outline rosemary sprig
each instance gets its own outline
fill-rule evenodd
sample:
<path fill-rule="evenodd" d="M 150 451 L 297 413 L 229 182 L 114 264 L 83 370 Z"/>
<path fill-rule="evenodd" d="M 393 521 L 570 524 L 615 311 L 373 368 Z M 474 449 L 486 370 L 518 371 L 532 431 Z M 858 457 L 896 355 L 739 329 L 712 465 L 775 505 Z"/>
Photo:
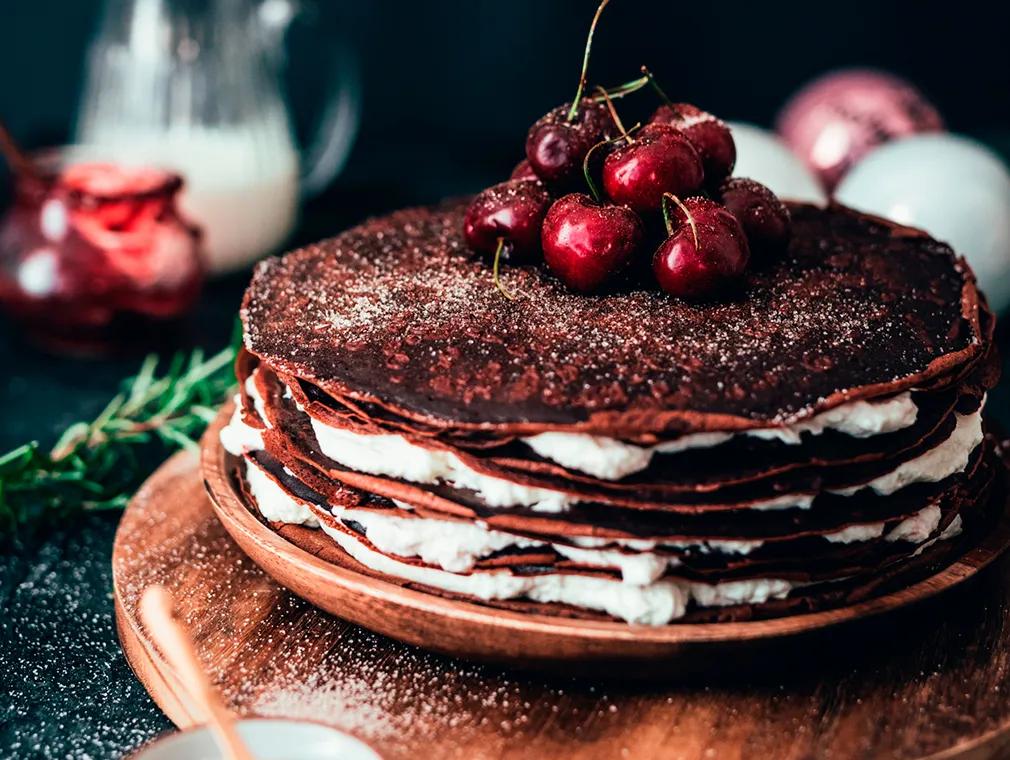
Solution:
<path fill-rule="evenodd" d="M 234 384 L 232 365 L 236 348 L 230 347 L 208 358 L 199 349 L 173 357 L 163 375 L 156 374 L 158 359 L 154 354 L 145 358 L 136 376 L 124 381 L 122 389 L 93 421 L 71 424 L 50 451 L 45 451 L 36 440 L 0 455 L 0 538 L 12 536 L 25 526 L 86 511 L 121 509 L 165 449 L 196 448 L 196 440 L 216 413 L 216 407 L 231 394 Z"/>

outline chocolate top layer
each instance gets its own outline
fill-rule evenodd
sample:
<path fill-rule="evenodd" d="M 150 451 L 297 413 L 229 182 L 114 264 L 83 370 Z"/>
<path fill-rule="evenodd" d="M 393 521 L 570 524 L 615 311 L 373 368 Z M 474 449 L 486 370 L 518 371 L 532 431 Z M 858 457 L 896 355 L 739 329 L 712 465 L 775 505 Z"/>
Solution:
<path fill-rule="evenodd" d="M 526 430 L 568 428 L 612 434 L 741 428 L 773 424 L 857 398 L 893 393 L 946 374 L 978 356 L 985 346 L 979 327 L 978 296 L 970 270 L 945 246 L 920 233 L 839 207 L 792 206 L 794 237 L 787 255 L 749 273 L 742 292 L 718 302 L 696 305 L 677 300 L 646 284 L 592 297 L 571 292 L 538 266 L 506 267 L 502 281 L 518 300 L 507 301 L 493 285 L 490 266 L 467 249 L 461 235 L 464 202 L 431 209 L 410 209 L 367 222 L 337 237 L 260 264 L 242 307 L 247 348 L 279 371 L 311 380 L 329 393 L 381 404 L 402 414 L 448 426 L 459 424 Z"/>

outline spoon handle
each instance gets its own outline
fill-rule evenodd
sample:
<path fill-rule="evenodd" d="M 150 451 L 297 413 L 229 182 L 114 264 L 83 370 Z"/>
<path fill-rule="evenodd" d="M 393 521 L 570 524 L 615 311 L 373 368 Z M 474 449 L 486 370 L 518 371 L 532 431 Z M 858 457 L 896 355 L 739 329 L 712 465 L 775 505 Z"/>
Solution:
<path fill-rule="evenodd" d="M 237 731 L 234 717 L 221 701 L 198 660 L 192 641 L 187 631 L 174 616 L 172 595 L 162 586 L 156 585 L 146 588 L 140 600 L 140 616 L 153 639 L 180 677 L 184 688 L 189 694 L 206 712 L 220 748 L 228 760 L 255 760 Z"/>

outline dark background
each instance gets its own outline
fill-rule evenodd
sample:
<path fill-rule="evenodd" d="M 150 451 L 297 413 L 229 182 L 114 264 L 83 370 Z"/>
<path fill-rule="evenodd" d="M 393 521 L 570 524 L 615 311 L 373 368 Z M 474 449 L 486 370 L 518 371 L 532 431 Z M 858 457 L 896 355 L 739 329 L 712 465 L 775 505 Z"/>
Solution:
<path fill-rule="evenodd" d="M 370 214 L 478 189 L 504 176 L 521 155 L 526 127 L 546 110 L 572 97 L 594 0 L 430 0 L 419 2 L 318 0 L 314 26 L 299 22 L 290 35 L 289 91 L 303 132 L 320 100 L 333 47 L 342 39 L 354 43 L 363 86 L 361 133 L 345 172 L 327 192 L 309 203 L 292 244 L 332 234 Z M 770 125 L 782 104 L 800 85 L 820 73 L 842 66 L 877 66 L 910 78 L 930 96 L 954 131 L 972 134 L 1010 156 L 1010 3 L 959 2 L 745 2 L 684 3 L 612 0 L 598 31 L 591 77 L 610 86 L 634 77 L 642 63 L 651 66 L 673 98 L 695 102 L 725 118 Z M 112 620 L 109 555 L 116 517 L 107 515 L 69 520 L 24 543 L 0 562 L 0 671 L 9 699 L 0 703 L 0 757 L 114 757 L 170 726 L 135 681 L 119 651 Z M 0 0 L 0 115 L 25 145 L 38 146 L 65 141 L 72 128 L 86 45 L 96 25 L 100 0 Z M 137 357 L 89 361 L 51 357 L 22 344 L 17 330 L 0 316 L 0 453 L 33 437 L 49 444 L 69 422 L 92 418 L 105 404 L 121 378 L 136 371 Z M 209 284 L 183 342 L 216 350 L 226 344 L 247 272 Z M 1006 392 L 995 393 L 989 407 L 1006 422 Z M 0 175 L 0 199 L 8 182 Z"/>
<path fill-rule="evenodd" d="M 386 188 L 418 200 L 473 190 L 504 174 L 520 156 L 526 128 L 537 116 L 574 95 L 585 32 L 597 0 L 364 0 L 317 0 L 311 21 L 298 22 L 292 32 L 289 89 L 301 117 L 309 116 L 324 86 L 329 42 L 343 36 L 358 52 L 364 94 L 360 141 L 342 182 Z M 1010 3 L 915 1 L 782 2 L 613 0 L 604 14 L 597 36 L 590 76 L 607 86 L 634 78 L 641 64 L 649 64 L 674 99 L 689 100 L 725 118 L 770 125 L 781 104 L 805 81 L 834 67 L 877 66 L 910 78 L 935 101 L 952 129 L 999 143 L 1010 126 Z M 97 22 L 100 0 L 0 0 L 0 114 L 23 141 L 36 144 L 62 139 L 69 130 L 77 100 L 84 50 Z M 385 205 L 396 205 L 402 199 L 387 193 Z M 198 7 L 208 0 L 174 0 Z"/>

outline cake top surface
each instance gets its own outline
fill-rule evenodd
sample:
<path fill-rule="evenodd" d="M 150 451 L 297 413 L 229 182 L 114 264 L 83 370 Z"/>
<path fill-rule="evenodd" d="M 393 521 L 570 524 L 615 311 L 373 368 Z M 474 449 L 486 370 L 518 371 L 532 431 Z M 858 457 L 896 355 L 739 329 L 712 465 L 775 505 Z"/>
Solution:
<path fill-rule="evenodd" d="M 598 432 L 661 432 L 743 428 L 777 423 L 852 399 L 893 393 L 949 372 L 982 353 L 978 297 L 970 271 L 947 247 L 920 233 L 839 207 L 792 206 L 794 239 L 786 255 L 750 271 L 740 293 L 720 301 L 693 305 L 635 285 L 607 294 L 589 297 L 569 291 L 540 266 L 504 267 L 502 281 L 518 299 L 506 300 L 493 284 L 490 264 L 468 250 L 460 235 L 465 202 L 428 209 L 410 209 L 364 223 L 342 235 L 262 263 L 257 269 L 242 308 L 247 348 L 278 370 L 309 380 L 333 395 L 379 403 L 406 416 L 452 424 L 530 429 L 569 428 Z"/>

